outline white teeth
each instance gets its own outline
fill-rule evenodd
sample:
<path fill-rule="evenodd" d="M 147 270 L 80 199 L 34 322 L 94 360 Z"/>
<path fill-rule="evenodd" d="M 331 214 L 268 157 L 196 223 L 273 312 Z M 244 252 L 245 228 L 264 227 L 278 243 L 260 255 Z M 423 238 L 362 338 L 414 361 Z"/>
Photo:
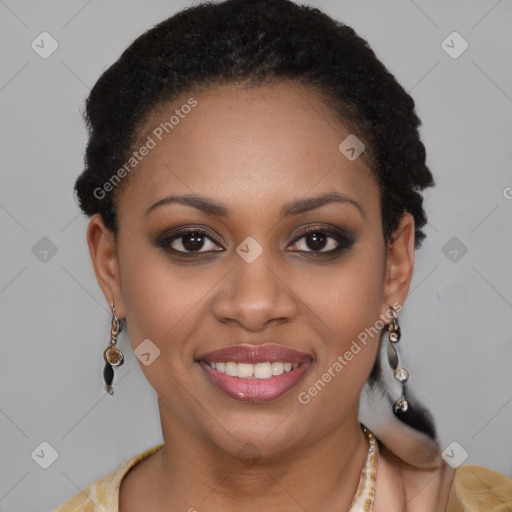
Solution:
<path fill-rule="evenodd" d="M 265 362 L 267 363 L 258 363 L 254 365 L 254 377 L 261 379 L 270 378 L 272 375 L 271 366 L 269 362 Z"/>
<path fill-rule="evenodd" d="M 299 367 L 299 363 L 283 362 L 267 362 L 251 364 L 250 363 L 222 362 L 209 362 L 210 366 L 220 372 L 230 376 L 236 376 L 240 378 L 251 378 L 266 379 L 274 376 L 278 376 L 296 369 Z"/>
<path fill-rule="evenodd" d="M 262 363 L 257 363 L 253 364 L 249 363 L 236 363 L 232 361 L 225 363 L 219 363 L 212 361 L 207 362 L 213 369 L 232 377 L 239 377 L 242 379 L 268 379 L 296 369 L 299 367 L 299 363 L 293 363 L 277 361 Z"/>
<path fill-rule="evenodd" d="M 253 376 L 254 368 L 255 367 L 251 364 L 242 363 L 238 363 L 237 367 L 238 373 L 238 377 L 242 378 L 246 378 L 251 377 Z"/>
<path fill-rule="evenodd" d="M 280 375 L 284 372 L 283 367 L 283 363 L 281 362 L 272 362 L 271 365 L 271 372 L 273 376 Z"/>
<path fill-rule="evenodd" d="M 225 374 L 232 376 L 238 376 L 237 363 L 233 362 L 228 362 L 226 363 L 225 364 Z"/>

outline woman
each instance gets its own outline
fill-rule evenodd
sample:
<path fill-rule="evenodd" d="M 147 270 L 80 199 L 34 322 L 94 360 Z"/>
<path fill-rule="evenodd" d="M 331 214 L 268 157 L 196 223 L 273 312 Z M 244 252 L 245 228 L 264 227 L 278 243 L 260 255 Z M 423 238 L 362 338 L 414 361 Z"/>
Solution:
<path fill-rule="evenodd" d="M 112 310 L 112 336 L 104 355 L 106 390 L 114 394 L 114 368 L 124 361 L 116 342 L 120 329 L 125 328 L 145 376 L 157 393 L 164 443 L 146 450 L 68 501 L 57 511 L 230 510 L 388 511 L 393 510 L 435 511 L 512 510 L 512 479 L 477 465 L 452 468 L 441 456 L 433 420 L 408 390 L 409 374 L 399 363 L 400 315 L 411 283 L 415 250 L 421 246 L 426 218 L 420 191 L 435 184 L 418 133 L 419 121 L 411 98 L 353 30 L 315 9 L 283 0 L 232 0 L 188 8 L 141 35 L 100 78 L 87 100 L 87 121 L 90 132 L 85 169 L 75 185 L 81 208 L 91 218 L 86 235 L 97 280 Z M 368 408 L 363 412 L 358 404 L 366 391 Z"/>

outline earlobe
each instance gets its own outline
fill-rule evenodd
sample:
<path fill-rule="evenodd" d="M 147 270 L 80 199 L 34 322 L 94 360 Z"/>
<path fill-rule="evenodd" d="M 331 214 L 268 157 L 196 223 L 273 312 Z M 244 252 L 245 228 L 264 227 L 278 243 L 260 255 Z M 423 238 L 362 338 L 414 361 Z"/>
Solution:
<path fill-rule="evenodd" d="M 415 251 L 415 231 L 414 218 L 409 212 L 405 212 L 402 216 L 399 225 L 394 233 L 393 240 L 388 243 L 388 247 L 386 261 L 386 276 L 384 286 L 384 290 L 385 304 L 382 306 L 387 310 L 390 305 L 396 302 L 403 304 L 407 296 L 413 275 Z"/>
<path fill-rule="evenodd" d="M 109 305 L 114 303 L 118 316 L 122 318 L 124 315 L 124 306 L 121 293 L 118 261 L 116 251 L 116 243 L 114 235 L 104 224 L 99 214 L 95 214 L 89 222 L 87 230 L 87 241 L 92 262 L 97 281 Z"/>

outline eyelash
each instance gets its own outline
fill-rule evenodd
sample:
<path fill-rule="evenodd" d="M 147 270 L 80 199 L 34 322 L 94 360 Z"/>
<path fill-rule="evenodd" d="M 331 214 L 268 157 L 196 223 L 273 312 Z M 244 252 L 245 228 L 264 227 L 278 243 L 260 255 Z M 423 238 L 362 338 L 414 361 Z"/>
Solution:
<path fill-rule="evenodd" d="M 300 250 L 296 252 L 304 254 L 312 254 L 315 258 L 322 257 L 331 257 L 351 247 L 355 243 L 354 237 L 341 230 L 339 232 L 331 229 L 323 228 L 310 228 L 301 232 L 290 245 L 294 245 L 309 234 L 320 234 L 334 240 L 338 243 L 337 247 L 328 251 L 320 250 Z M 220 244 L 220 240 L 217 240 L 206 231 L 198 228 L 192 228 L 180 231 L 169 236 L 165 236 L 160 240 L 157 241 L 157 245 L 174 255 L 185 258 L 198 258 L 212 255 L 217 252 L 223 252 L 223 250 L 193 251 L 182 251 L 171 248 L 170 245 L 176 240 L 182 239 L 193 234 L 199 235 L 215 243 Z"/>

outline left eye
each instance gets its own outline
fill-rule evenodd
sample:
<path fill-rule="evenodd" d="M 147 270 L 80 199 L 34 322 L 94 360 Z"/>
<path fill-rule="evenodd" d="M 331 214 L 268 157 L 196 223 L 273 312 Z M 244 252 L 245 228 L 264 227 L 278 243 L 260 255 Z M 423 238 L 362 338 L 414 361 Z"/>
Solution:
<path fill-rule="evenodd" d="M 343 249 L 350 245 L 351 241 L 348 237 L 338 233 L 330 231 L 318 229 L 314 229 L 301 234 L 294 242 L 295 249 L 304 252 L 310 252 L 333 253 Z M 304 248 L 300 248 L 301 245 L 310 247 L 310 250 Z"/>

